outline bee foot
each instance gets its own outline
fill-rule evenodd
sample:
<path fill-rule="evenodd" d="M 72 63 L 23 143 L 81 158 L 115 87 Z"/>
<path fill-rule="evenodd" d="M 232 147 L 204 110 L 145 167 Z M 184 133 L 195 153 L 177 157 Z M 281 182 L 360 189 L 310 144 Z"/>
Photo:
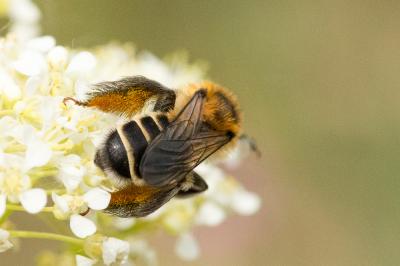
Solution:
<path fill-rule="evenodd" d="M 84 216 L 88 214 L 90 210 L 90 208 L 87 208 L 87 210 L 78 214 L 82 215 L 80 216 Z"/>
<path fill-rule="evenodd" d="M 71 101 L 76 105 L 83 106 L 87 105 L 85 103 L 77 100 L 71 97 L 67 97 L 63 99 L 63 104 L 66 105 L 67 105 L 67 102 Z"/>

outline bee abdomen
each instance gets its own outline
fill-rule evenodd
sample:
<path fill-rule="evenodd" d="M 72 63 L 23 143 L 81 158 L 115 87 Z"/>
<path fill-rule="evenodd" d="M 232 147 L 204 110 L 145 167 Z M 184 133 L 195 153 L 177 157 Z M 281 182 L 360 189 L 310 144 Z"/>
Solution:
<path fill-rule="evenodd" d="M 139 169 L 139 164 L 143 154 L 148 144 L 148 143 L 144 134 L 141 127 L 139 126 L 137 122 L 133 120 L 125 124 L 122 128 L 122 132 L 121 132 L 128 142 L 129 147 L 128 150 L 134 154 L 132 159 L 134 160 L 129 163 L 133 164 L 133 169 L 135 176 L 140 177 Z"/>
<path fill-rule="evenodd" d="M 137 121 L 133 120 L 123 125 L 122 130 L 119 134 L 123 134 L 123 138 L 125 138 L 127 142 L 126 145 L 130 145 L 126 149 L 133 154 L 132 159 L 129 163 L 133 165 L 134 176 L 141 178 L 139 167 L 141 159 L 149 143 L 169 124 L 168 119 L 165 115 L 158 115 L 156 120 L 151 116 L 145 116 L 141 118 Z"/>
<path fill-rule="evenodd" d="M 127 178 L 131 178 L 129 167 L 129 162 L 126 150 L 120 137 L 116 130 L 110 134 L 105 143 L 104 149 L 98 150 L 95 157 L 95 164 L 101 168 L 104 171 L 111 169 L 121 176 Z"/>
<path fill-rule="evenodd" d="M 147 116 L 140 119 L 141 125 L 142 125 L 144 130 L 148 133 L 149 137 L 150 140 L 154 139 L 160 132 L 160 130 L 156 123 L 155 122 L 152 117 L 148 116 Z"/>
<path fill-rule="evenodd" d="M 104 144 L 103 148 L 96 153 L 95 162 L 103 171 L 111 170 L 115 172 L 120 176 L 124 178 L 141 178 L 139 167 L 143 155 L 149 143 L 169 124 L 168 119 L 165 115 L 159 114 L 154 118 L 151 116 L 145 116 L 138 119 L 127 122 L 119 127 L 109 135 Z"/>
<path fill-rule="evenodd" d="M 161 128 L 162 130 L 166 128 L 169 124 L 169 122 L 167 116 L 163 114 L 159 114 L 161 115 L 157 115 L 156 119 L 158 124 Z"/>

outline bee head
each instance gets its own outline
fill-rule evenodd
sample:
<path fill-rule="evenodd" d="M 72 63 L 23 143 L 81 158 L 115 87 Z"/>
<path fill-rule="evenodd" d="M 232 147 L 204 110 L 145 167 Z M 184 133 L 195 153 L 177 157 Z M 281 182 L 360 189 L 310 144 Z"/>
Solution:
<path fill-rule="evenodd" d="M 235 96 L 231 92 L 224 88 L 216 84 L 208 82 L 204 82 L 201 86 L 201 89 L 205 89 L 206 93 L 206 100 L 203 109 L 203 118 L 205 123 L 215 130 L 220 131 L 225 131 L 233 137 L 237 136 L 239 134 L 241 122 L 241 115 L 237 101 Z"/>
<path fill-rule="evenodd" d="M 187 102 L 191 99 L 196 92 L 200 91 L 205 94 L 205 102 L 204 102 L 202 119 L 205 125 L 206 126 L 214 130 L 224 132 L 229 136 L 232 141 L 222 149 L 227 151 L 234 147 L 241 132 L 241 128 L 242 118 L 240 109 L 235 96 L 228 90 L 221 86 L 211 82 L 206 81 L 197 84 L 193 84 L 183 88 L 180 91 L 177 98 L 177 104 L 178 108 L 174 111 L 179 113 L 181 106 L 185 106 Z"/>

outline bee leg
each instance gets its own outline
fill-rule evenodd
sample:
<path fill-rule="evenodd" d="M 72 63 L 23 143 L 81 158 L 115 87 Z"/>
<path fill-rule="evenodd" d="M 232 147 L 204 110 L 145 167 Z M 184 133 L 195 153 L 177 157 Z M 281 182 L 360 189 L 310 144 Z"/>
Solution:
<path fill-rule="evenodd" d="M 251 151 L 256 153 L 257 157 L 261 157 L 261 153 L 254 139 L 245 134 L 242 134 L 239 139 L 245 141 L 249 146 L 251 150 Z"/>
<path fill-rule="evenodd" d="M 67 97 L 63 99 L 63 104 L 66 105 L 67 105 L 67 103 L 71 101 L 72 103 L 73 101 L 73 104 L 81 106 L 86 106 L 86 103 L 84 102 L 79 101 L 71 97 Z"/>
<path fill-rule="evenodd" d="M 90 212 L 90 208 L 88 207 L 86 211 L 79 213 L 79 215 L 84 216 L 88 214 Z"/>
<path fill-rule="evenodd" d="M 176 197 L 181 198 L 185 198 L 193 196 L 203 192 L 208 189 L 208 185 L 207 184 L 201 176 L 196 173 L 196 172 L 192 171 L 192 172 L 188 174 L 184 181 L 181 184 L 181 190 L 177 193 Z"/>
<path fill-rule="evenodd" d="M 127 77 L 116 81 L 102 82 L 94 85 L 94 89 L 87 94 L 87 99 L 82 102 L 69 97 L 64 99 L 64 103 L 68 101 L 72 101 L 77 105 L 96 108 L 102 111 L 130 117 L 148 107 L 150 106 L 154 108 L 148 111 L 157 111 L 166 112 L 174 108 L 176 96 L 174 91 L 165 87 L 159 83 L 141 76 L 135 76 L 131 77 Z"/>
<path fill-rule="evenodd" d="M 176 195 L 180 187 L 174 186 L 166 186 L 162 188 L 157 188 L 150 186 L 137 186 L 133 183 L 120 190 L 111 193 L 111 199 L 110 203 L 104 212 L 121 217 L 144 217 L 158 209 Z"/>

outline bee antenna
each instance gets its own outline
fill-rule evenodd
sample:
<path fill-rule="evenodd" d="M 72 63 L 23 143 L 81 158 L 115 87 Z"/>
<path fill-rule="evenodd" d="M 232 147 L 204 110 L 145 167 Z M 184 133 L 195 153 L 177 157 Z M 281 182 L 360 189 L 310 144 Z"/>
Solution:
<path fill-rule="evenodd" d="M 245 134 L 242 134 L 240 137 L 240 139 L 246 141 L 248 144 L 252 152 L 255 152 L 257 157 L 260 158 L 262 154 L 261 153 L 254 139 Z"/>

